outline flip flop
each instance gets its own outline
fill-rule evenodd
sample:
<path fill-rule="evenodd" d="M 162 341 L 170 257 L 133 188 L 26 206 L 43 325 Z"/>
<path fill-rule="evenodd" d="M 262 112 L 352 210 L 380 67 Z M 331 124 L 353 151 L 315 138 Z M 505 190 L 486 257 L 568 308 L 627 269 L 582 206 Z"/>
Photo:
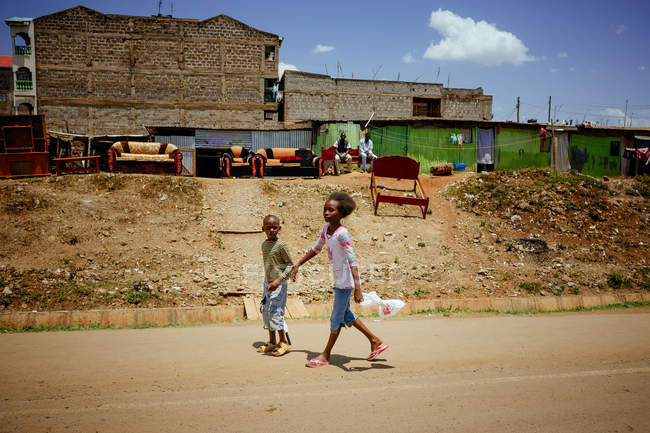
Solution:
<path fill-rule="evenodd" d="M 369 361 L 371 361 L 377 358 L 379 355 L 380 354 L 388 348 L 388 345 L 384 344 L 382 344 L 373 351 L 372 351 L 367 359 Z"/>
<path fill-rule="evenodd" d="M 311 359 L 304 365 L 309 368 L 314 368 L 326 366 L 330 365 L 331 364 L 327 361 L 323 361 L 316 359 Z"/>

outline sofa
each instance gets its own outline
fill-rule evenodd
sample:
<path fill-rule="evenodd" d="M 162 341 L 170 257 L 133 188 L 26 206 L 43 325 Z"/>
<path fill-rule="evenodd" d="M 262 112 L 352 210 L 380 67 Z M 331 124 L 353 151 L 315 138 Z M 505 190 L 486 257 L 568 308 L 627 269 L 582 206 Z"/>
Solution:
<path fill-rule="evenodd" d="M 120 141 L 115 143 L 108 149 L 108 167 L 110 172 L 141 173 L 167 173 L 176 175 L 180 175 L 182 171 L 182 153 L 174 144 L 151 142 Z"/>
<path fill-rule="evenodd" d="M 264 148 L 257 151 L 254 157 L 254 163 L 257 172 L 261 177 L 268 176 L 312 176 L 317 178 L 322 176 L 322 164 L 321 159 L 309 149 L 304 148 L 300 149 L 292 148 Z"/>
<path fill-rule="evenodd" d="M 222 164 L 222 171 L 226 177 L 230 177 L 231 175 L 236 176 L 248 176 L 255 177 L 256 171 L 255 163 L 253 164 L 255 155 L 247 149 L 241 146 L 232 146 L 223 153 L 221 160 Z"/>
<path fill-rule="evenodd" d="M 322 159 L 328 161 L 333 161 L 335 157 L 336 153 L 336 149 L 333 145 L 330 148 L 322 149 L 321 154 Z M 348 153 L 352 158 L 352 163 L 359 165 L 361 165 L 361 159 L 358 148 L 349 148 Z"/>

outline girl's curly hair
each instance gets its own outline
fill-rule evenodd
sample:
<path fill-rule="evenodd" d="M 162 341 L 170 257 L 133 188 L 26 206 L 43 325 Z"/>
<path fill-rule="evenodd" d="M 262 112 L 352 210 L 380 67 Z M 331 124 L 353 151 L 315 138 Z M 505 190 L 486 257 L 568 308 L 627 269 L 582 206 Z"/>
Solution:
<path fill-rule="evenodd" d="M 345 217 L 351 214 L 356 208 L 356 204 L 352 197 L 348 194 L 344 192 L 335 192 L 330 195 L 328 199 L 333 200 L 338 202 L 338 209 L 342 216 Z"/>

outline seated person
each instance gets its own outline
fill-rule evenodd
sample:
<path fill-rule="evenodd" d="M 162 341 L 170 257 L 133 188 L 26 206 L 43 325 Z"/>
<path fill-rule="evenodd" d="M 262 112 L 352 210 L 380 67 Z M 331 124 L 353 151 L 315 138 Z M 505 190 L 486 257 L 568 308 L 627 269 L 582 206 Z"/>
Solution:
<path fill-rule="evenodd" d="M 351 168 L 352 157 L 349 153 L 349 149 L 351 148 L 350 143 L 346 139 L 345 132 L 342 131 L 339 139 L 333 144 L 336 150 L 335 161 L 335 171 L 336 175 L 340 174 L 340 163 L 343 162 L 347 163 L 347 171 L 350 172 Z"/>
<path fill-rule="evenodd" d="M 366 162 L 368 158 L 370 162 L 367 172 L 371 172 L 374 161 L 377 157 L 373 152 L 373 144 L 370 132 L 366 132 L 365 137 L 360 140 L 359 147 L 359 154 L 361 158 L 362 166 L 362 170 L 366 171 Z"/>

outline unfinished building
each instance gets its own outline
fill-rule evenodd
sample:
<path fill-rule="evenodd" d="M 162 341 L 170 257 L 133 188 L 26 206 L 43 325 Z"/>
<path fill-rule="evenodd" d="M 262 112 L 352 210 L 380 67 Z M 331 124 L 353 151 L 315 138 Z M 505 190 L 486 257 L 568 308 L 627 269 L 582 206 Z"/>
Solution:
<path fill-rule="evenodd" d="M 483 88 L 467 89 L 444 88 L 442 84 L 376 80 L 366 80 L 335 78 L 325 75 L 295 71 L 285 71 L 279 87 L 284 99 L 281 110 L 284 120 L 344 121 L 366 121 L 374 111 L 374 119 L 383 120 L 438 119 L 473 120 L 490 120 L 492 116 L 492 96 L 483 94 Z"/>
<path fill-rule="evenodd" d="M 225 15 L 221 15 L 202 21 L 161 16 L 145 17 L 103 14 L 83 6 L 79 6 L 31 20 L 34 46 L 22 51 L 34 59 L 35 68 L 28 75 L 36 79 L 30 83 L 38 102 L 38 114 L 45 114 L 48 130 L 90 135 L 144 133 L 143 125 L 158 125 L 202 128 L 280 129 L 274 89 L 278 78 L 278 55 L 282 39 L 277 35 L 258 30 Z M 10 26 L 19 24 L 6 21 Z"/>

